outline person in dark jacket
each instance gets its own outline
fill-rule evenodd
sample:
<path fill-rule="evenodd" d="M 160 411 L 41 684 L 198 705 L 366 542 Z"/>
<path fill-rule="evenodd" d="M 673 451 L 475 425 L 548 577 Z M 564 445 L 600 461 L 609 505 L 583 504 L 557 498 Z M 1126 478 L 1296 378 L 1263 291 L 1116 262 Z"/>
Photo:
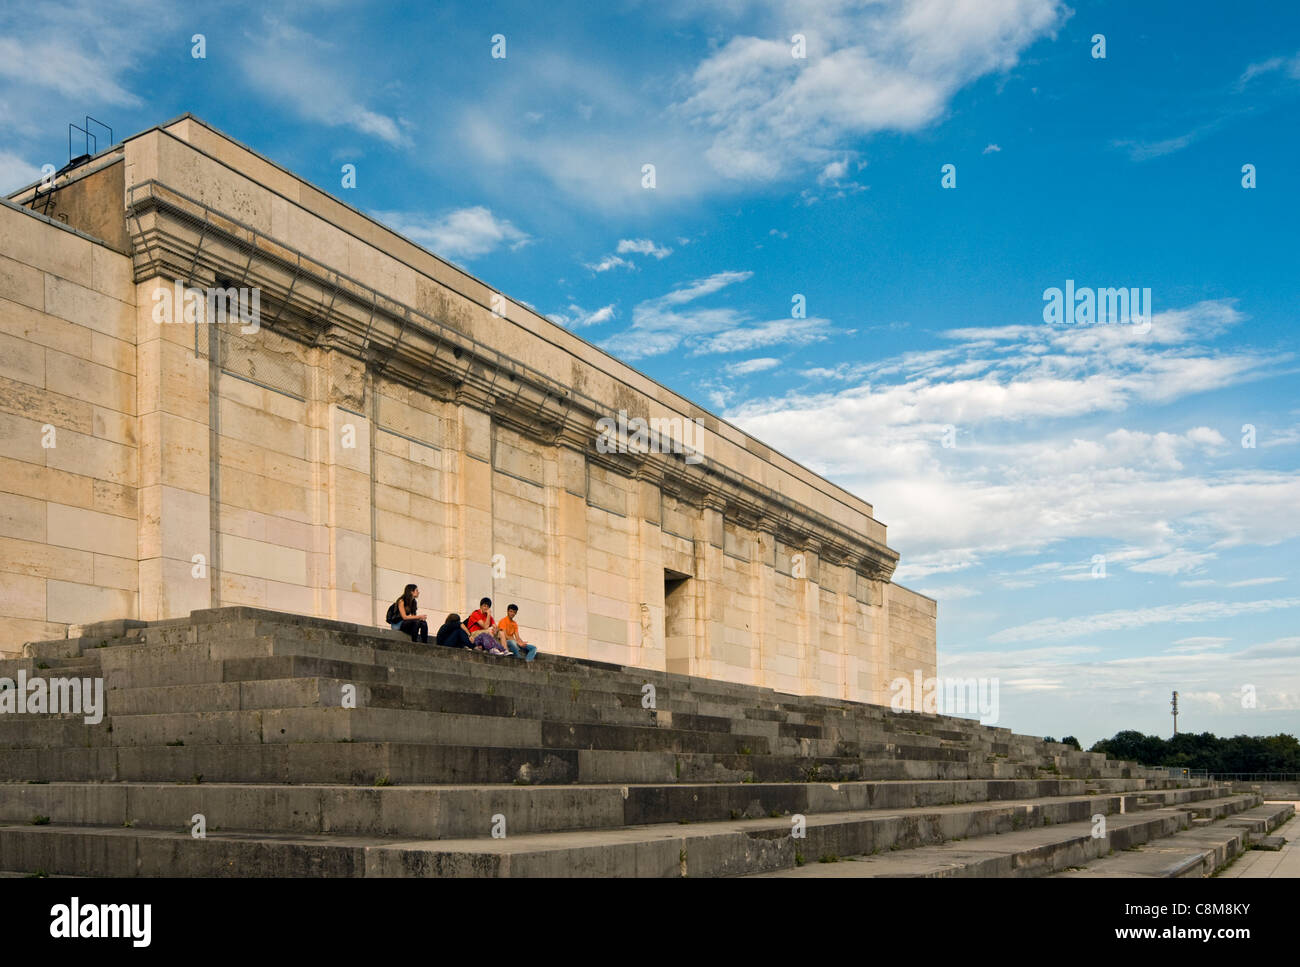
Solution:
<path fill-rule="evenodd" d="M 461 623 L 461 617 L 457 614 L 453 613 L 448 615 L 444 623 L 436 633 L 436 644 L 451 647 L 461 647 L 467 650 L 473 650 L 469 637 Z"/>

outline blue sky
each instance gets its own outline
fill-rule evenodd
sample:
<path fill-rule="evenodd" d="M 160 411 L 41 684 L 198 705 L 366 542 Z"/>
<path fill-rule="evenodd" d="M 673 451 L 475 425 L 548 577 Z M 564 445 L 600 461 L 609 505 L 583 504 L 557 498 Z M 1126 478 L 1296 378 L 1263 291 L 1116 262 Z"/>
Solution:
<path fill-rule="evenodd" d="M 743 0 L 418 6 L 319 3 L 206 6 L 109 2 L 10 8 L 0 16 L 0 188 L 10 190 L 67 161 L 67 122 L 91 113 L 123 136 L 188 110 L 873 502 L 903 560 L 896 579 L 940 599 L 940 674 L 999 678 L 1002 726 L 1093 741 L 1125 727 L 1168 733 L 1168 692 L 1180 690 L 1184 730 L 1261 734 L 1300 729 L 1300 459 L 1296 284 L 1300 277 L 1300 7 L 1266 2 L 1059 3 L 1054 0 L 932 0 L 862 3 Z M 1048 326 L 1042 294 L 1070 278 L 1080 286 L 1150 288 L 1151 325 Z M 356 165 L 356 188 L 341 187 L 342 165 Z M 940 187 L 944 164 L 956 166 L 956 188 Z M 192 57 L 193 34 L 205 35 L 206 58 Z M 806 37 L 806 57 L 792 57 L 792 35 Z M 644 164 L 655 165 L 655 188 L 642 187 Z M 1094 34 L 1105 35 L 1106 58 L 1093 57 Z M 1255 686 L 1256 707 L 1242 708 L 1244 685 Z M 1242 187 L 1245 164 L 1255 166 L 1256 188 Z M 505 58 L 491 56 L 495 34 L 505 36 Z M 806 316 L 791 318 L 794 296 L 804 296 Z"/>

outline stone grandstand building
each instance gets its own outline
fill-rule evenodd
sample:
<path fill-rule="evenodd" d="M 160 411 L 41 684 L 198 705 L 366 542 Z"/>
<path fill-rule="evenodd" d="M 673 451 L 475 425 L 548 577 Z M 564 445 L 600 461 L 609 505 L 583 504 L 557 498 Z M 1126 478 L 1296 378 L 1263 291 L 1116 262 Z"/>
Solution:
<path fill-rule="evenodd" d="M 525 632 L 548 652 L 834 698 L 888 704 L 892 679 L 936 674 L 936 602 L 891 582 L 898 557 L 870 506 L 599 349 L 187 114 L 125 140 L 0 204 L 0 651 L 18 652 L 24 642 L 73 635 L 80 625 L 120 618 L 155 620 L 236 604 L 376 625 L 407 581 L 421 585 L 421 605 L 437 623 L 447 611 L 464 613 L 484 595 L 519 604 Z"/>

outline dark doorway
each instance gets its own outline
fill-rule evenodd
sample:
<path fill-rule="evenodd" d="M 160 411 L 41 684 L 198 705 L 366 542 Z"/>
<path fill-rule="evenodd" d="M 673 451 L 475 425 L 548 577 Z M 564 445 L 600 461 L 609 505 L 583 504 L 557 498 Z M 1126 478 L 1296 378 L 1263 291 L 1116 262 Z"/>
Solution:
<path fill-rule="evenodd" d="M 696 625 L 695 596 L 693 582 L 689 575 L 666 569 L 664 573 L 665 629 L 664 633 L 666 670 L 674 673 L 691 674 Z"/>

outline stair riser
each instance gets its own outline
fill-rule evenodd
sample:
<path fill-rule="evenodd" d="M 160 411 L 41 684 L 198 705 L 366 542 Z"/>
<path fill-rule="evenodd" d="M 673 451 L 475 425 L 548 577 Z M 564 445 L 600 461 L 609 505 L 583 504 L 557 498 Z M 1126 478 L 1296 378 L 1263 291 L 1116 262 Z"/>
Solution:
<path fill-rule="evenodd" d="M 138 827 L 174 828 L 198 811 L 223 829 L 310 833 L 335 832 L 429 838 L 489 837 L 492 816 L 502 813 L 515 833 L 689 821 L 695 823 L 799 814 L 810 815 L 877 808 L 903 809 L 961 802 L 977 803 L 1018 790 L 1032 796 L 1061 794 L 1058 784 L 965 782 L 934 784 L 844 784 L 837 787 L 801 784 L 716 786 L 504 787 L 473 789 L 211 786 L 128 786 L 104 784 L 46 785 L 0 784 L 0 822 L 22 823 L 42 814 L 56 823 L 116 826 L 129 822 Z"/>
<path fill-rule="evenodd" d="M 192 785 L 128 786 L 106 784 L 34 785 L 0 783 L 0 823 L 23 823 L 40 814 L 55 823 L 169 829 L 187 827 L 193 814 L 202 813 L 211 829 L 291 833 L 330 833 L 434 839 L 490 837 L 494 817 L 501 814 L 514 834 L 680 822 L 697 823 L 770 817 L 771 813 L 810 816 L 869 809 L 903 809 L 950 804 L 957 795 L 974 807 L 997 806 L 986 797 L 1019 789 L 1038 797 L 1061 794 L 1049 784 L 967 782 L 938 784 L 845 784 L 836 789 L 819 785 L 781 785 L 616 787 L 502 787 L 482 789 L 268 787 Z M 1081 799 L 1073 809 L 1050 803 L 1042 807 L 1055 823 L 1118 811 L 1119 797 Z M 980 834 L 973 826 L 937 816 L 945 839 Z M 1034 821 L 1035 809 L 998 807 L 1013 818 L 1009 830 Z M 854 848 L 854 843 L 842 840 L 832 852 Z M 889 845 L 914 845 L 894 838 Z M 1171 805 L 1184 797 L 1170 793 Z"/>
<path fill-rule="evenodd" d="M 358 861 L 356 848 L 343 844 L 304 845 L 222 840 L 226 859 L 212 849 L 214 842 L 183 838 L 161 842 L 144 834 L 108 836 L 93 830 L 36 827 L 0 829 L 0 846 L 11 868 L 61 873 L 128 876 L 132 875 L 219 876 L 252 869 L 262 876 L 658 876 L 728 876 L 792 868 L 800 855 L 806 863 L 829 854 L 844 856 L 918 847 L 955 839 L 991 835 L 1041 825 L 1049 818 L 1053 823 L 1078 822 L 1118 802 L 1079 801 L 1035 806 L 982 807 L 928 815 L 839 821 L 822 817 L 807 826 L 805 837 L 796 839 L 783 822 L 763 830 L 700 832 L 624 844 L 605 844 L 506 854 L 469 852 L 433 853 L 396 847 L 370 847 L 363 862 Z M 1114 831 L 1103 840 L 1079 837 L 1051 847 L 973 865 L 952 875 L 985 875 L 996 866 L 1000 875 L 1036 875 L 1175 831 L 1181 817 L 1165 817 Z"/>

